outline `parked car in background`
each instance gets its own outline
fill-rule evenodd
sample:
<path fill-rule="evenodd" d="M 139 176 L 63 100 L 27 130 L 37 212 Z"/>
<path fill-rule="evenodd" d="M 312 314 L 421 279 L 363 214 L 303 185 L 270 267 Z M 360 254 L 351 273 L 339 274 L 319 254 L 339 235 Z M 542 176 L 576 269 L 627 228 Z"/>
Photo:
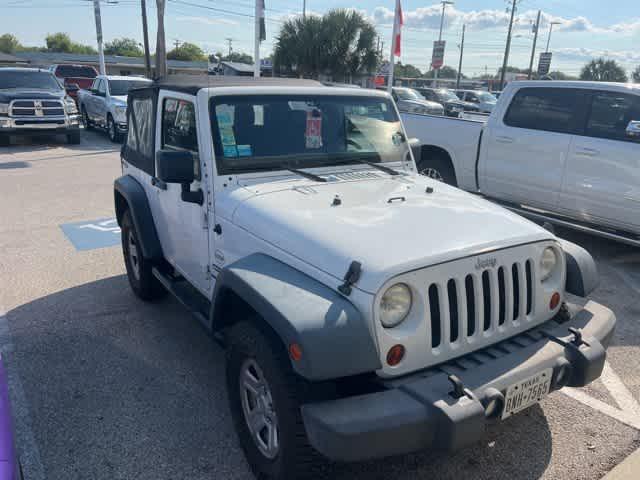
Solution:
<path fill-rule="evenodd" d="M 49 67 L 50 71 L 60 80 L 68 95 L 75 100 L 77 99 L 77 93 L 79 89 L 88 88 L 90 87 L 93 81 L 98 74 L 97 70 L 93 66 L 85 65 L 56 64 Z"/>
<path fill-rule="evenodd" d="M 640 85 L 588 82 L 513 81 L 506 87 L 496 108 L 485 122 L 451 119 L 437 119 L 412 115 L 404 118 L 406 128 L 410 135 L 419 138 L 422 145 L 418 162 L 421 171 L 433 177 L 504 203 L 525 216 L 578 229 L 634 245 L 640 246 Z"/>
<path fill-rule="evenodd" d="M 478 112 L 485 113 L 491 113 L 497 102 L 497 99 L 494 95 L 487 91 L 477 90 L 457 90 L 456 94 L 460 100 L 470 103 L 476 106 Z"/>
<path fill-rule="evenodd" d="M 460 100 L 453 91 L 442 88 L 438 89 L 430 88 L 417 88 L 416 90 L 428 100 L 436 102 L 443 105 L 446 116 L 455 117 L 459 117 L 464 111 L 477 112 L 479 108 L 474 104 Z"/>
<path fill-rule="evenodd" d="M 392 92 L 392 96 L 400 112 L 412 113 L 426 115 L 444 115 L 444 108 L 442 104 L 428 100 L 418 92 L 415 89 L 403 87 L 393 87 Z"/>
<path fill-rule="evenodd" d="M 82 117 L 83 124 L 86 129 L 96 127 L 105 129 L 111 141 L 118 142 L 127 131 L 127 123 L 126 114 L 128 91 L 134 88 L 150 85 L 151 81 L 142 77 L 119 76 L 107 76 L 99 75 L 95 79 L 89 89 L 80 90 L 78 97 L 78 104 Z"/>
<path fill-rule="evenodd" d="M 50 71 L 30 68 L 0 68 L 0 145 L 8 145 L 12 136 L 32 136 L 40 134 L 65 134 L 68 142 L 72 144 L 80 144 L 79 117 L 75 101 L 68 96 L 57 79 Z"/>

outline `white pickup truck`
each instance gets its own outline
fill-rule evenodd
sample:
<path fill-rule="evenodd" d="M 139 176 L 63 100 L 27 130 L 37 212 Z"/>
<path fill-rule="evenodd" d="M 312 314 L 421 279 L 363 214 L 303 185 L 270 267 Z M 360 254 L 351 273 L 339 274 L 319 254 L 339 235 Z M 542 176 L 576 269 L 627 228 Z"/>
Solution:
<path fill-rule="evenodd" d="M 421 173 L 499 201 L 530 218 L 570 227 L 640 246 L 640 85 L 587 82 L 535 82 L 523 81 L 510 83 L 486 122 L 449 118 L 406 114 L 402 115 L 408 135 L 420 139 L 421 148 L 416 160 Z"/>

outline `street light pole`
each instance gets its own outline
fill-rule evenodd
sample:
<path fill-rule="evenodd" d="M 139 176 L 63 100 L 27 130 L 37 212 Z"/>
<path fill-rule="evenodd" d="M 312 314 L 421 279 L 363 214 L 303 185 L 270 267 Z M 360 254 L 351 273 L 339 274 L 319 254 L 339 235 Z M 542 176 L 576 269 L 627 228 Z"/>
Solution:
<path fill-rule="evenodd" d="M 141 0 L 142 19 L 143 31 L 144 50 L 145 62 L 145 66 L 146 74 L 147 78 L 152 78 L 151 64 L 149 43 L 148 32 L 147 13 L 146 4 L 146 0 Z"/>
<path fill-rule="evenodd" d="M 541 10 L 539 10 L 537 15 L 537 19 L 534 28 L 534 33 L 535 33 L 534 37 L 532 50 L 530 60 L 528 76 L 528 80 L 532 80 L 532 71 L 535 54 L 538 36 L 540 24 L 541 14 Z"/>
<path fill-rule="evenodd" d="M 446 6 L 455 4 L 450 0 L 441 0 L 442 8 L 442 12 L 439 33 L 438 41 L 440 42 L 442 39 L 443 27 L 445 15 Z M 439 69 L 434 69 L 434 82 L 433 87 L 436 88 L 437 86 L 438 77 Z"/>
<path fill-rule="evenodd" d="M 306 0 L 303 0 L 303 18 L 306 18 Z"/>
<path fill-rule="evenodd" d="M 463 24 L 462 32 L 462 36 L 460 48 L 460 55 L 458 69 L 456 84 L 456 89 L 457 91 L 460 87 L 460 83 L 462 74 L 462 65 L 464 49 L 466 24 Z"/>
<path fill-rule="evenodd" d="M 96 32 L 98 48 L 100 73 L 102 75 L 106 75 L 105 58 L 104 60 L 103 40 L 101 20 L 100 1 L 98 0 L 93 0 L 94 6 L 94 13 L 96 28 Z"/>
<path fill-rule="evenodd" d="M 548 37 L 546 48 L 545 52 L 549 52 L 550 41 L 553 28 L 554 25 L 559 25 L 563 22 L 552 22 L 551 21 L 550 26 Z"/>

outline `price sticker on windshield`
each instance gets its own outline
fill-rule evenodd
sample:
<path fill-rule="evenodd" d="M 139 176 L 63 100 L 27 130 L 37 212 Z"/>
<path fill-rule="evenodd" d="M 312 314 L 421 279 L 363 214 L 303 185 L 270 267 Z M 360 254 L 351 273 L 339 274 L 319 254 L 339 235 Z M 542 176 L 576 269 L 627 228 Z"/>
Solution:
<path fill-rule="evenodd" d="M 307 149 L 317 149 L 322 147 L 322 117 L 319 111 L 315 110 L 313 111 L 308 111 L 306 120 L 305 145 Z"/>

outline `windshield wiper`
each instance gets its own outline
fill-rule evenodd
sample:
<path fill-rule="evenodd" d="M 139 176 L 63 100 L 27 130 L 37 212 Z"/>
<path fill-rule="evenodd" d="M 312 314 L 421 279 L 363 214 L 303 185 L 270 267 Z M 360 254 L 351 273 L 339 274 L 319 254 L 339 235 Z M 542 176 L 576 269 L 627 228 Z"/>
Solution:
<path fill-rule="evenodd" d="M 338 160 L 338 163 L 343 164 L 347 164 L 360 163 L 368 165 L 383 172 L 393 176 L 401 175 L 402 173 L 396 170 L 386 166 L 380 164 L 380 163 L 367 160 L 363 158 L 355 158 L 351 157 L 353 158 L 348 158 L 344 160 Z"/>
<path fill-rule="evenodd" d="M 325 183 L 327 182 L 327 179 L 323 177 L 316 175 L 312 173 L 306 172 L 298 169 L 292 168 L 286 165 L 283 165 L 282 168 L 288 171 L 313 181 Z"/>

